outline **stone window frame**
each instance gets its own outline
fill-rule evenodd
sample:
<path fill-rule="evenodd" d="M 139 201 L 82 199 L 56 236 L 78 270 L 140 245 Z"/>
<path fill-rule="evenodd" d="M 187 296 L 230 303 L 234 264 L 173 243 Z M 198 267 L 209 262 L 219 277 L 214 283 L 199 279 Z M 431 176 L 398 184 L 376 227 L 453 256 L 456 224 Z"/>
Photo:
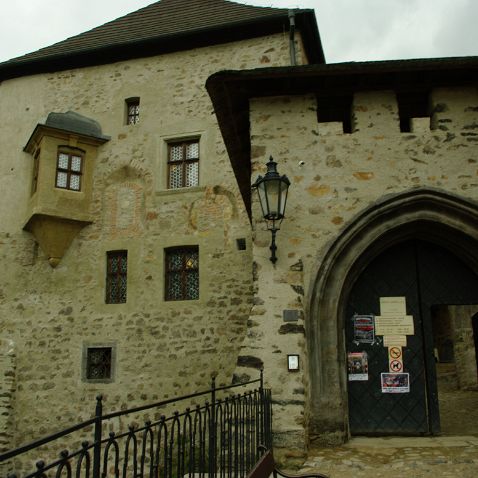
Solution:
<path fill-rule="evenodd" d="M 167 190 L 177 190 L 198 187 L 200 184 L 200 173 L 199 169 L 201 145 L 200 144 L 200 137 L 187 137 L 189 138 L 174 139 L 167 141 Z M 172 173 L 174 167 L 179 167 L 181 171 L 181 185 L 174 185 Z M 197 164 L 197 168 L 194 172 L 196 176 L 194 184 L 190 184 L 190 175 L 188 172 L 188 166 Z M 177 148 L 180 147 L 182 152 L 182 159 L 176 160 L 171 159 L 173 148 Z M 197 144 L 197 156 L 188 158 L 188 147 L 193 144 Z"/>
<path fill-rule="evenodd" d="M 191 300 L 200 300 L 200 268 L 199 264 L 200 260 L 199 247 L 198 245 L 188 245 L 186 246 L 179 246 L 166 248 L 164 251 L 164 262 L 165 278 L 164 282 L 165 286 L 165 301 L 174 301 L 172 302 Z M 173 274 L 179 274 L 180 276 L 180 281 L 181 293 L 179 297 L 172 295 L 171 282 L 171 278 Z M 197 288 L 193 296 L 189 296 L 187 289 L 187 277 L 192 274 L 195 274 L 197 281 Z M 180 269 L 174 269 L 170 267 L 170 258 L 172 254 L 180 254 L 182 263 Z M 193 252 L 196 256 L 197 267 L 188 267 L 186 263 L 184 262 L 187 257 L 187 254 L 191 255 Z"/>
<path fill-rule="evenodd" d="M 124 249 L 114 250 L 106 251 L 105 297 L 105 304 L 123 304 L 127 302 L 128 261 L 128 250 Z M 118 300 L 113 300 L 112 293 L 112 285 L 120 286 L 123 279 L 125 283 L 124 290 L 124 298 L 121 294 L 117 294 L 120 296 Z M 124 271 L 119 265 L 117 270 L 112 270 L 111 263 L 113 258 L 120 258 L 121 264 L 124 260 L 126 266 Z"/>
<path fill-rule="evenodd" d="M 134 125 L 139 123 L 140 119 L 140 97 L 132 97 L 125 99 L 125 125 Z"/>
<path fill-rule="evenodd" d="M 81 192 L 82 188 L 82 181 L 84 173 L 85 151 L 81 149 L 63 145 L 60 145 L 57 152 L 55 182 L 55 188 L 75 192 Z M 60 166 L 60 159 L 61 155 L 67 155 L 68 159 L 68 166 L 65 168 Z M 66 186 L 62 186 L 58 185 L 58 179 L 60 174 L 66 174 Z M 78 189 L 72 188 L 71 185 L 71 177 L 79 177 Z M 76 170 L 73 166 L 72 158 L 80 158 L 80 168 Z"/>
<path fill-rule="evenodd" d="M 81 381 L 88 383 L 111 383 L 115 382 L 116 376 L 117 347 L 116 341 L 110 341 L 108 342 L 84 342 L 82 349 L 81 372 Z M 88 367 L 88 351 L 91 349 L 96 349 L 98 348 L 103 348 L 111 350 L 110 366 L 110 373 L 109 377 L 94 379 L 87 377 Z"/>

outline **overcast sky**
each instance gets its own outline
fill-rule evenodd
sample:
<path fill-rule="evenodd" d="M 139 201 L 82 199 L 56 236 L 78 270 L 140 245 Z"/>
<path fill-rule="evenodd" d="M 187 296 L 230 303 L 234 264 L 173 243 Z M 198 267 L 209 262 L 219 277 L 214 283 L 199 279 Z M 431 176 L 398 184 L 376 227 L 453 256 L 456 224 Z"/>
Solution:
<path fill-rule="evenodd" d="M 355 61 L 456 56 L 478 55 L 478 0 L 267 0 L 238 0 L 242 3 L 261 6 L 315 8 L 316 15 L 327 62 Z M 38 49 L 95 27 L 150 4 L 154 0 L 0 0 L 2 9 L 0 20 L 0 62 Z"/>

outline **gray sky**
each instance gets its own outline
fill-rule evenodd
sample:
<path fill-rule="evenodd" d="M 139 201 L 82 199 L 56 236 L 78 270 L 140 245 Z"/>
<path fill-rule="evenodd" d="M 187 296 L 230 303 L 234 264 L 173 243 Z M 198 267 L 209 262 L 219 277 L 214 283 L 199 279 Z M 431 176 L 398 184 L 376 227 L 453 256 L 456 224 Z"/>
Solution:
<path fill-rule="evenodd" d="M 413 58 L 478 55 L 478 0 L 270 0 L 240 0 L 240 3 L 263 6 L 315 8 L 319 28 L 327 62 L 356 61 Z M 2 11 L 0 19 L 0 62 L 47 46 L 153 3 L 155 0 L 0 0 Z"/>

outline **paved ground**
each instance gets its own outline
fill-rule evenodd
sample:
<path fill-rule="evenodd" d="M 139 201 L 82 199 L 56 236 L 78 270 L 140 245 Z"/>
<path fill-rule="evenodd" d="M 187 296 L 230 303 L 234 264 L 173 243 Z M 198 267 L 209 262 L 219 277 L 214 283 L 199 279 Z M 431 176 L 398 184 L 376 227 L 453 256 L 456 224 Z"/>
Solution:
<path fill-rule="evenodd" d="M 446 436 L 444 437 L 370 438 L 360 437 L 354 438 L 344 446 L 333 448 L 318 449 L 311 452 L 301 471 L 318 471 L 327 475 L 331 478 L 358 478 L 362 477 L 379 478 L 396 478 L 400 477 L 413 478 L 433 477 L 478 478 L 478 436 Z"/>

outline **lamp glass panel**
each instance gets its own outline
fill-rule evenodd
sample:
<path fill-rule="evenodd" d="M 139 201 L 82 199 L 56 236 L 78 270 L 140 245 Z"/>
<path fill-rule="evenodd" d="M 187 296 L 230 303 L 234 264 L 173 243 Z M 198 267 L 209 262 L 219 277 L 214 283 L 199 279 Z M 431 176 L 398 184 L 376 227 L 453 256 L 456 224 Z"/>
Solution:
<path fill-rule="evenodd" d="M 262 184 L 261 182 L 257 187 L 258 195 L 261 208 L 262 212 L 262 214 L 264 217 L 268 215 L 268 208 L 266 194 L 266 193 L 263 181 Z"/>
<path fill-rule="evenodd" d="M 288 185 L 284 182 L 282 182 L 281 186 L 281 190 L 280 209 L 280 213 L 281 217 L 283 217 L 285 213 L 286 201 L 287 203 Z"/>
<path fill-rule="evenodd" d="M 266 182 L 266 191 L 268 203 L 268 213 L 269 219 L 275 219 L 279 217 L 279 213 L 280 211 L 279 207 L 280 193 L 280 180 L 270 180 Z"/>

